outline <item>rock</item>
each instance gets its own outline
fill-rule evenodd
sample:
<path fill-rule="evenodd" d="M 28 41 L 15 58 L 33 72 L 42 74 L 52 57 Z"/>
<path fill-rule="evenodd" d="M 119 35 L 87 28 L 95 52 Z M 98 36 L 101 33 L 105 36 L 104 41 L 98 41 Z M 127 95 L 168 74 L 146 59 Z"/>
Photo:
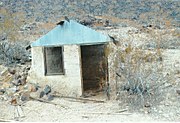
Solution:
<path fill-rule="evenodd" d="M 31 92 L 30 95 L 30 97 L 35 98 L 39 98 L 40 93 L 38 92 Z"/>
<path fill-rule="evenodd" d="M 26 77 L 23 76 L 20 80 L 19 78 L 20 81 L 19 85 L 24 85 L 26 82 Z"/>
<path fill-rule="evenodd" d="M 23 89 L 27 91 L 30 91 L 29 87 L 30 88 L 29 86 L 31 85 L 27 84 L 23 86 Z"/>
<path fill-rule="evenodd" d="M 8 72 L 13 75 L 16 73 L 16 70 L 12 68 L 8 68 Z"/>
<path fill-rule="evenodd" d="M 2 101 L 7 101 L 8 100 L 8 96 L 6 95 L 2 95 L 1 98 Z"/>
<path fill-rule="evenodd" d="M 30 92 L 24 92 L 26 93 L 22 93 L 21 98 L 20 96 L 21 101 L 28 101 L 30 98 Z"/>
<path fill-rule="evenodd" d="M 34 28 L 30 25 L 27 24 L 20 28 L 21 31 L 29 31 L 33 29 Z"/>
<path fill-rule="evenodd" d="M 16 105 L 17 104 L 17 100 L 14 96 L 10 101 L 11 105 Z"/>
<path fill-rule="evenodd" d="M 21 81 L 20 83 L 20 79 L 12 81 L 12 84 L 16 86 L 20 85 Z"/>
<path fill-rule="evenodd" d="M 2 34 L 1 36 L 0 34 L 0 40 L 5 41 L 3 40 L 7 40 L 7 35 L 6 34 Z M 4 17 L 0 15 L 0 21 L 4 19 Z"/>
<path fill-rule="evenodd" d="M 0 89 L 0 95 L 3 95 L 5 93 L 5 89 Z"/>
<path fill-rule="evenodd" d="M 176 90 L 176 92 L 179 96 L 180 94 L 180 90 Z"/>
<path fill-rule="evenodd" d="M 25 62 L 22 58 L 20 61 L 21 66 L 22 65 L 26 64 L 25 63 Z"/>
<path fill-rule="evenodd" d="M 41 98 L 45 95 L 44 91 L 41 91 L 39 97 L 40 98 Z"/>
<path fill-rule="evenodd" d="M 151 113 L 149 111 L 145 110 L 144 113 L 146 114 Z"/>
<path fill-rule="evenodd" d="M 88 19 L 83 19 L 85 20 L 80 21 L 81 24 L 86 26 L 90 26 L 94 23 L 92 21 Z"/>
<path fill-rule="evenodd" d="M 36 92 L 38 89 L 39 88 L 35 85 L 31 84 L 30 87 L 30 92 Z"/>
<path fill-rule="evenodd" d="M 15 75 L 15 80 L 11 82 L 13 83 L 13 84 L 17 86 L 22 85 L 24 85 L 26 82 L 26 77 L 25 76 L 17 75 L 16 77 Z"/>
<path fill-rule="evenodd" d="M 46 85 L 44 91 L 44 92 L 46 95 L 50 93 L 51 91 L 51 87 L 48 85 Z"/>
<path fill-rule="evenodd" d="M 48 101 L 51 101 L 55 98 L 53 96 L 49 94 L 48 97 Z"/>
<path fill-rule="evenodd" d="M 21 75 L 17 74 L 15 75 L 15 79 L 17 79 L 21 78 Z"/>
<path fill-rule="evenodd" d="M 29 71 L 31 67 L 29 65 L 28 67 L 27 65 L 26 70 Z"/>
<path fill-rule="evenodd" d="M 150 103 L 147 102 L 147 103 L 143 106 L 147 108 L 151 107 Z"/>

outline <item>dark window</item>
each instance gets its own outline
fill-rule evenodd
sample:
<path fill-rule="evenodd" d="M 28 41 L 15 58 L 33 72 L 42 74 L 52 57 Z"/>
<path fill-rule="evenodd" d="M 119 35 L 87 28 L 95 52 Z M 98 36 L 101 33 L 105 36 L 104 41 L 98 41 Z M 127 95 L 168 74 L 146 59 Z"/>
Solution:
<path fill-rule="evenodd" d="M 44 48 L 45 60 L 45 75 L 57 75 L 64 74 L 63 58 L 63 48 L 61 47 L 46 47 Z"/>

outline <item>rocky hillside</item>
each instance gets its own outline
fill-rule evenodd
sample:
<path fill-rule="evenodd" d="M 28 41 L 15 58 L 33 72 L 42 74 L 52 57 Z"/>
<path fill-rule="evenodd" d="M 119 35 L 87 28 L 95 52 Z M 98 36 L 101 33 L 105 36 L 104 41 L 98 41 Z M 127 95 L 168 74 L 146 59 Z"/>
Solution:
<path fill-rule="evenodd" d="M 172 24 L 177 27 L 180 19 L 180 1 L 178 0 L 111 0 L 113 1 L 107 0 L 87 0 L 89 1 L 83 0 L 1 0 L 0 5 L 3 8 L 5 8 L 14 13 L 17 13 L 22 16 L 22 13 L 26 20 L 38 22 L 50 22 L 55 23 L 60 20 L 60 18 L 66 15 L 67 16 L 72 19 L 78 19 L 76 20 L 83 19 L 89 17 L 100 16 L 111 21 L 115 22 L 117 22 L 113 20 L 122 19 L 129 19 L 137 22 L 141 24 L 148 24 L 153 22 L 151 21 L 155 21 L 159 23 L 159 21 L 164 23 L 164 21 L 171 21 Z"/>
<path fill-rule="evenodd" d="M 90 26 L 97 30 L 101 30 L 106 28 L 103 27 L 110 27 L 114 28 L 125 27 L 134 27 L 142 31 L 148 28 L 164 29 L 171 26 L 175 30 L 177 38 L 179 36 L 180 4 L 179 0 L 111 0 L 113 1 L 107 0 L 49 0 L 0 0 L 0 64 L 2 59 L 6 63 L 10 63 L 15 60 L 18 62 L 23 59 L 23 61 L 27 61 L 29 52 L 20 50 L 26 48 L 30 42 L 37 40 L 41 36 L 45 34 L 49 31 L 66 15 L 69 19 L 73 19 L 87 26 Z M 18 43 L 12 44 L 8 43 L 12 41 L 16 41 Z M 23 56 L 23 58 L 19 58 L 19 56 Z M 16 49 L 18 46 L 18 50 Z"/>

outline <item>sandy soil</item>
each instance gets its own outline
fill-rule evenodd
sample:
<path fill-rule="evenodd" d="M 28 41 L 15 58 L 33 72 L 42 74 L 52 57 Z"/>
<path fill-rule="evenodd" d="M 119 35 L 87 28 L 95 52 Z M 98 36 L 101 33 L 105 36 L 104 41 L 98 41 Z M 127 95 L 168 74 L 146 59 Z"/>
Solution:
<path fill-rule="evenodd" d="M 175 88 L 170 88 L 168 89 L 167 90 L 167 100 L 162 101 L 159 105 L 151 107 L 149 108 L 150 112 L 149 113 L 143 112 L 145 111 L 141 112 L 130 111 L 130 107 L 123 105 L 118 105 L 121 103 L 118 101 L 107 101 L 105 95 L 102 93 L 92 97 L 88 98 L 89 99 L 104 100 L 105 102 L 103 103 L 85 102 L 72 99 L 56 98 L 51 102 L 53 102 L 60 105 L 55 105 L 32 100 L 25 103 L 21 108 L 16 106 L 16 107 L 11 105 L 4 102 L 0 102 L 0 106 L 1 106 L 0 110 L 1 114 L 0 115 L 0 119 L 24 121 L 39 122 L 39 121 L 48 122 L 73 121 L 78 121 L 82 122 L 87 121 L 100 121 L 109 122 L 113 121 L 122 122 L 137 121 L 135 122 L 144 121 L 142 122 L 149 121 L 180 121 L 180 105 L 179 103 L 180 99 L 180 95 L 177 95 L 174 89 Z M 14 118 L 18 116 L 17 109 L 17 107 L 20 115 L 19 118 Z"/>
<path fill-rule="evenodd" d="M 115 113 L 122 110 L 119 105 L 117 101 L 108 101 L 104 103 L 94 103 L 90 102 L 86 103 L 78 102 L 74 102 L 67 99 L 56 99 L 52 101 L 55 102 L 65 106 L 67 108 L 64 108 L 58 105 L 54 105 L 40 102 L 36 101 L 29 101 L 23 106 L 22 107 L 24 114 L 20 113 L 21 117 L 22 118 L 18 118 L 19 121 L 32 121 L 30 122 L 37 121 L 35 122 L 42 121 L 47 121 L 45 122 L 52 121 L 52 122 L 59 121 L 82 121 L 80 122 L 87 121 L 119 121 L 117 122 L 122 121 L 120 122 L 127 121 L 154 121 L 156 120 L 146 114 L 135 113 L 131 113 L 127 111 L 120 113 Z M 6 119 L 9 120 L 14 120 L 14 115 L 16 116 L 17 115 L 17 111 L 16 111 L 14 106 L 9 105 L 5 104 L 1 104 L 0 112 L 1 111 L 2 112 L 0 118 Z M 18 112 L 22 112 L 21 108 Z"/>

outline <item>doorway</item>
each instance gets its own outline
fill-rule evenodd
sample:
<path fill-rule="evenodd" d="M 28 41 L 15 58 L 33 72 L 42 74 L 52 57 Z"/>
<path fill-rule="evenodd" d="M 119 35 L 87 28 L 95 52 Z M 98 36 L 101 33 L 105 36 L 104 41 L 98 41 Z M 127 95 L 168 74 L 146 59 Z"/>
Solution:
<path fill-rule="evenodd" d="M 81 55 L 82 71 L 83 89 L 84 91 L 93 90 L 102 90 L 108 80 L 108 63 L 106 58 L 105 57 L 104 48 L 105 50 L 105 44 L 101 44 L 97 45 L 89 45 L 81 46 Z"/>

